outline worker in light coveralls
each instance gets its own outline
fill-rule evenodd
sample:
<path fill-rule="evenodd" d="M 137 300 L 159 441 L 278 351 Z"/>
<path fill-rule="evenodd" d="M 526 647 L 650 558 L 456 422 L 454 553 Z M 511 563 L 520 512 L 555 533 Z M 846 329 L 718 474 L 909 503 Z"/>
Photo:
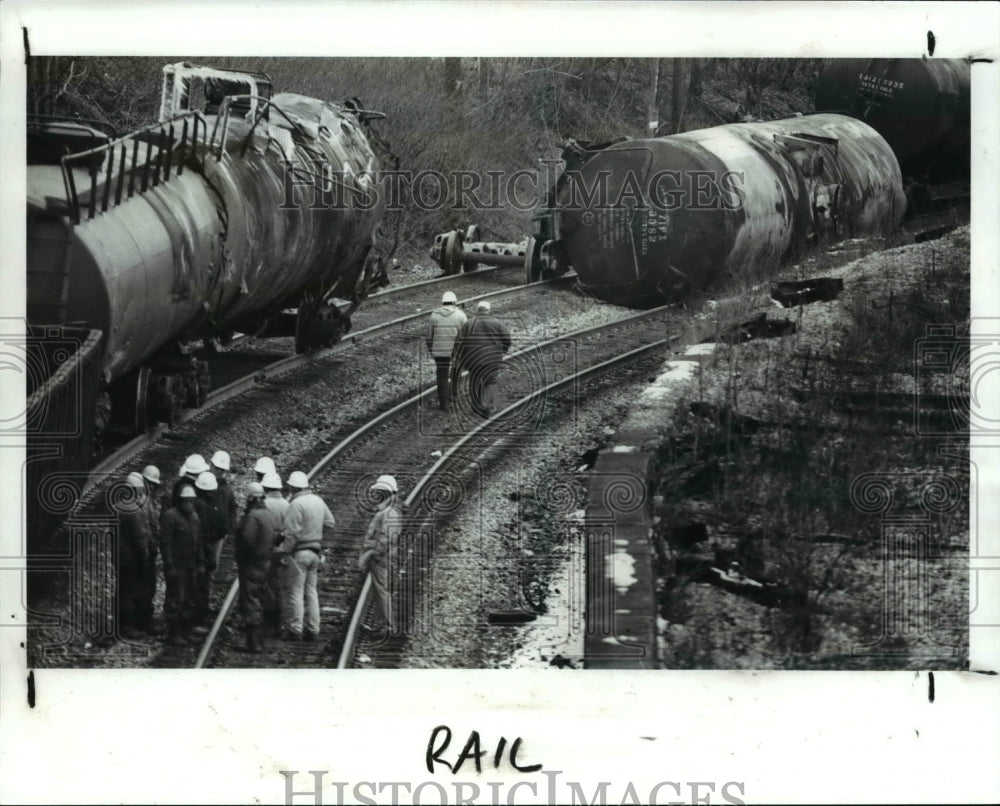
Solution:
<path fill-rule="evenodd" d="M 282 638 L 289 641 L 316 641 L 320 629 L 320 613 L 318 595 L 318 573 L 323 560 L 323 537 L 332 536 L 335 520 L 326 503 L 311 490 L 308 478 L 303 471 L 294 471 L 286 482 L 293 492 L 281 526 L 283 538 L 277 550 L 280 555 L 282 586 L 285 598 L 282 607 Z"/>
<path fill-rule="evenodd" d="M 246 652 L 259 653 L 263 651 L 262 625 L 263 621 L 262 595 L 269 574 L 275 537 L 282 519 L 264 504 L 265 488 L 259 483 L 253 482 L 248 485 L 246 495 L 246 510 L 236 530 L 235 554 L 238 568 L 240 610 L 246 634 Z"/>
<path fill-rule="evenodd" d="M 392 475 L 381 475 L 370 488 L 370 492 L 377 500 L 377 510 L 367 529 L 359 561 L 359 568 L 370 573 L 378 605 L 389 633 L 397 633 L 397 625 L 393 611 L 390 572 L 390 567 L 403 527 L 403 511 L 398 499 L 398 484 Z M 374 631 L 372 627 L 364 624 L 365 630 Z"/>
<path fill-rule="evenodd" d="M 426 330 L 425 339 L 436 366 L 436 380 L 439 404 L 442 410 L 447 410 L 452 396 L 451 382 L 451 358 L 456 338 L 460 328 L 466 323 L 467 318 L 463 311 L 457 307 L 457 298 L 453 291 L 443 293 L 441 305 L 431 313 Z"/>

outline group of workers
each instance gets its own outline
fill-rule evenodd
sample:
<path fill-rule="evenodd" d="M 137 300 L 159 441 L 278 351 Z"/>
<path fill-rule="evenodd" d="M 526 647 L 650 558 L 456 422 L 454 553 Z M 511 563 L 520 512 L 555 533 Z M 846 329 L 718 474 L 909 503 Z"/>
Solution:
<path fill-rule="evenodd" d="M 229 478 L 231 459 L 225 451 L 217 451 L 207 463 L 199 453 L 187 457 L 167 499 L 159 469 L 151 464 L 125 479 L 133 494 L 116 497 L 119 523 L 116 547 L 118 631 L 122 638 L 133 640 L 164 633 L 155 623 L 154 610 L 159 554 L 165 585 L 163 612 L 169 645 L 183 646 L 208 634 L 211 615 L 212 588 L 225 540 L 232 535 L 239 582 L 239 605 L 246 637 L 246 652 L 263 652 L 265 611 L 274 612 L 278 635 L 285 641 L 315 642 L 320 634 L 319 574 L 336 522 L 327 504 L 312 490 L 306 473 L 294 470 L 283 485 L 272 459 L 262 456 L 254 466 L 256 480 L 247 483 L 242 514 Z M 378 605 L 388 629 L 395 629 L 389 592 L 388 565 L 402 526 L 402 512 L 396 501 L 398 489 L 393 476 L 380 476 L 370 489 L 379 506 L 366 535 L 359 566 L 372 574 Z"/>
<path fill-rule="evenodd" d="M 294 470 L 283 485 L 272 458 L 260 457 L 253 468 L 257 480 L 247 483 L 242 514 L 230 481 L 231 457 L 221 449 L 206 462 L 200 453 L 187 457 L 167 499 L 159 469 L 151 464 L 125 479 L 133 494 L 118 500 L 119 525 L 116 555 L 119 635 L 130 640 L 163 633 L 154 620 L 154 601 L 160 564 L 166 586 L 163 611 L 168 643 L 179 647 L 208 634 L 213 585 L 225 540 L 233 535 L 239 583 L 239 601 L 248 652 L 262 653 L 265 610 L 277 614 L 277 632 L 284 641 L 316 641 L 320 633 L 319 574 L 336 522 L 327 504 L 312 490 L 306 473 Z M 425 339 L 435 362 L 439 405 L 445 411 L 456 398 L 459 380 L 468 372 L 470 408 L 480 416 L 490 417 L 496 410 L 496 385 L 504 355 L 512 345 L 510 331 L 491 314 L 490 302 L 480 301 L 471 319 L 458 306 L 455 293 L 448 291 L 429 319 Z M 396 633 L 389 570 L 405 521 L 394 476 L 382 475 L 368 488 L 377 508 L 365 535 L 357 566 L 371 575 L 377 605 L 389 633 Z"/>
<path fill-rule="evenodd" d="M 427 345 L 436 365 L 436 379 L 439 407 L 446 411 L 457 396 L 460 378 L 468 371 L 470 408 L 479 416 L 488 417 L 495 413 L 497 379 L 501 369 L 504 355 L 511 347 L 511 333 L 500 320 L 491 315 L 491 304 L 483 299 L 478 303 L 476 313 L 469 319 L 458 305 L 455 293 L 448 291 L 443 294 L 441 304 L 429 317 L 425 337 Z"/>

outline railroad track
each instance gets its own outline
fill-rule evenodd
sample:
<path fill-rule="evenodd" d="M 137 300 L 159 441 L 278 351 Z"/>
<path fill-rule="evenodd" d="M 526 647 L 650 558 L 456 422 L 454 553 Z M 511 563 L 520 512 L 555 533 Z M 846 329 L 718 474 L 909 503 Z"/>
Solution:
<path fill-rule="evenodd" d="M 412 326 L 426 317 L 439 301 L 428 289 L 444 284 L 454 287 L 458 283 L 464 295 L 459 304 L 471 304 L 483 299 L 496 300 L 532 292 L 540 286 L 558 287 L 571 284 L 576 278 L 573 274 L 529 284 L 496 288 L 502 282 L 498 275 L 504 268 L 483 270 L 454 277 L 438 278 L 387 291 L 371 297 L 379 301 L 378 313 L 371 313 L 360 321 L 363 327 L 347 334 L 334 347 L 299 355 L 283 355 L 275 360 L 276 352 L 236 355 L 228 351 L 221 356 L 235 359 L 243 374 L 211 392 L 201 408 L 186 410 L 178 417 L 175 427 L 203 415 L 216 407 L 265 383 L 270 383 L 272 389 L 281 389 L 274 383 L 277 377 L 321 359 L 341 353 L 362 342 Z M 96 489 L 123 466 L 161 439 L 170 439 L 172 428 L 162 423 L 149 433 L 138 436 L 114 451 L 93 467 L 81 493 L 81 502 L 88 500 Z M 420 310 L 399 316 L 397 307 L 389 302 L 399 303 L 419 293 Z"/>
<path fill-rule="evenodd" d="M 413 602 L 433 549 L 434 533 L 464 497 L 464 468 L 503 441 L 530 444 L 533 427 L 550 415 L 547 406 L 555 394 L 577 395 L 588 380 L 664 349 L 669 340 L 665 331 L 677 322 L 678 313 L 663 308 L 632 315 L 612 324 L 593 327 L 542 342 L 508 357 L 504 373 L 503 410 L 485 422 L 460 409 L 444 414 L 430 404 L 434 389 L 415 395 L 347 435 L 309 470 L 313 488 L 329 503 L 339 523 L 334 540 L 325 548 L 326 562 L 321 570 L 319 590 L 322 624 L 319 643 L 268 641 L 266 653 L 254 656 L 239 651 L 243 637 L 232 625 L 238 583 L 228 540 L 218 575 L 234 579 L 223 599 L 211 633 L 195 658 L 193 648 L 166 648 L 156 664 L 164 666 L 281 667 L 351 665 L 357 653 L 361 628 L 369 602 L 370 579 L 356 568 L 362 537 L 372 512 L 365 493 L 380 473 L 394 473 L 403 490 L 407 490 L 407 554 L 400 560 L 401 600 Z M 390 658 L 402 648 L 391 641 L 382 647 Z M 402 625 L 412 623 L 413 614 L 404 607 L 400 616 Z"/>

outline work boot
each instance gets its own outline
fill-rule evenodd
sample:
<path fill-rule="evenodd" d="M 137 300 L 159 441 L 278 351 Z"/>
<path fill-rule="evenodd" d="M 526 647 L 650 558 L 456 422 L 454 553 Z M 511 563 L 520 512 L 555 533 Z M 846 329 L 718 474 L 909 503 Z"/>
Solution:
<path fill-rule="evenodd" d="M 257 654 L 261 653 L 265 650 L 262 627 L 258 625 L 251 628 L 249 637 L 250 643 L 250 652 Z"/>
<path fill-rule="evenodd" d="M 313 632 L 309 631 L 305 631 L 302 638 L 303 642 L 310 643 L 315 642 L 318 637 L 318 633 Z"/>

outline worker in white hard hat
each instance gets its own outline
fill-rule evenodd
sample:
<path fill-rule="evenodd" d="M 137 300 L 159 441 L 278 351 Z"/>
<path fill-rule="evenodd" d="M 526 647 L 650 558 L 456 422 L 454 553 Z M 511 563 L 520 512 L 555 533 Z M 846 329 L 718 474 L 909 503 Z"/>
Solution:
<path fill-rule="evenodd" d="M 280 518 L 264 505 L 265 490 L 261 483 L 251 481 L 246 490 L 246 510 L 236 532 L 235 552 L 239 582 L 239 604 L 246 635 L 246 651 L 259 654 L 264 648 L 262 631 L 263 617 L 263 604 L 262 597 L 270 570 L 276 534 L 280 525 Z"/>
<path fill-rule="evenodd" d="M 210 461 L 211 469 L 217 480 L 217 489 L 215 494 L 216 506 L 225 519 L 225 532 L 222 539 L 215 542 L 214 546 L 215 556 L 215 566 L 218 567 L 225 539 L 234 531 L 239 515 L 239 508 L 233 488 L 229 482 L 230 457 L 227 452 L 221 450 L 215 452 Z"/>
<path fill-rule="evenodd" d="M 276 558 L 276 561 L 271 563 L 269 572 L 262 596 L 265 619 L 272 624 L 277 635 L 281 635 L 282 584 L 280 558 Z M 277 472 L 265 473 L 260 483 L 265 493 L 264 506 L 277 517 L 278 526 L 275 537 L 278 544 L 282 538 L 281 524 L 290 504 L 282 492 L 283 484 Z"/>
<path fill-rule="evenodd" d="M 166 581 L 166 596 L 164 602 L 164 615 L 168 628 L 167 642 L 178 647 L 188 644 L 188 631 L 192 628 L 196 610 L 195 593 L 200 565 L 203 561 L 200 537 L 200 521 L 195 507 L 196 493 L 193 484 L 185 482 L 178 490 L 177 503 L 169 508 L 163 515 L 160 531 L 160 546 Z"/>
<path fill-rule="evenodd" d="M 258 459 L 255 464 L 254 471 L 256 473 L 258 483 L 262 483 L 264 475 L 268 473 L 275 473 L 277 472 L 275 464 L 271 458 L 265 456 Z"/>
<path fill-rule="evenodd" d="M 144 481 L 140 473 L 128 473 L 122 492 L 114 498 L 114 507 L 118 516 L 117 540 L 115 545 L 116 583 L 116 624 L 118 637 L 134 640 L 143 637 L 141 629 L 151 605 L 144 602 L 146 590 L 145 579 L 151 535 L 148 522 L 147 512 L 144 506 L 146 494 Z"/>
<path fill-rule="evenodd" d="M 277 550 L 282 567 L 280 573 L 284 598 L 282 608 L 282 635 L 285 640 L 316 641 L 320 629 L 320 615 L 318 595 L 318 570 L 323 561 L 323 541 L 330 538 L 335 527 L 335 520 L 326 503 L 311 490 L 309 479 L 303 471 L 294 471 L 286 482 L 294 490 L 280 528 L 284 536 Z"/>
<path fill-rule="evenodd" d="M 171 501 L 174 506 L 179 503 L 178 497 L 179 491 L 183 485 L 188 485 L 193 487 L 199 475 L 204 472 L 210 470 L 210 467 L 201 454 L 192 454 L 186 460 L 179 470 L 179 477 L 172 488 Z"/>
<path fill-rule="evenodd" d="M 230 528 L 229 512 L 223 509 L 223 504 L 218 495 L 219 486 L 217 477 L 212 471 L 208 470 L 199 474 L 195 482 L 196 496 L 195 506 L 199 516 L 201 528 L 202 557 L 196 589 L 196 611 L 194 625 L 191 631 L 197 634 L 207 633 L 213 612 L 211 607 L 213 582 L 219 556 L 221 552 L 221 544 Z"/>
<path fill-rule="evenodd" d="M 450 377 L 451 358 L 456 338 L 460 328 L 466 323 L 467 317 L 457 305 L 457 298 L 454 292 L 448 291 L 442 295 L 442 304 L 432 312 L 428 321 L 425 337 L 428 348 L 436 366 L 436 380 L 439 404 L 441 410 L 447 410 L 451 399 Z"/>
<path fill-rule="evenodd" d="M 455 374 L 456 380 L 464 370 L 469 372 L 469 396 L 472 410 L 480 416 L 488 417 L 496 410 L 496 383 L 503 361 L 504 354 L 510 349 L 512 342 L 510 331 L 500 320 L 491 315 L 491 304 L 486 301 L 479 301 L 476 314 L 461 328 L 456 340 L 455 357 Z"/>
<path fill-rule="evenodd" d="M 359 559 L 359 568 L 370 573 L 379 608 L 389 633 L 395 633 L 397 625 L 393 610 L 392 595 L 393 580 L 389 572 L 395 560 L 396 549 L 403 527 L 403 512 L 398 500 L 398 485 L 393 475 L 380 475 L 369 489 L 369 494 L 377 500 L 377 510 L 367 529 Z M 370 626 L 364 625 L 367 630 L 372 631 Z"/>

